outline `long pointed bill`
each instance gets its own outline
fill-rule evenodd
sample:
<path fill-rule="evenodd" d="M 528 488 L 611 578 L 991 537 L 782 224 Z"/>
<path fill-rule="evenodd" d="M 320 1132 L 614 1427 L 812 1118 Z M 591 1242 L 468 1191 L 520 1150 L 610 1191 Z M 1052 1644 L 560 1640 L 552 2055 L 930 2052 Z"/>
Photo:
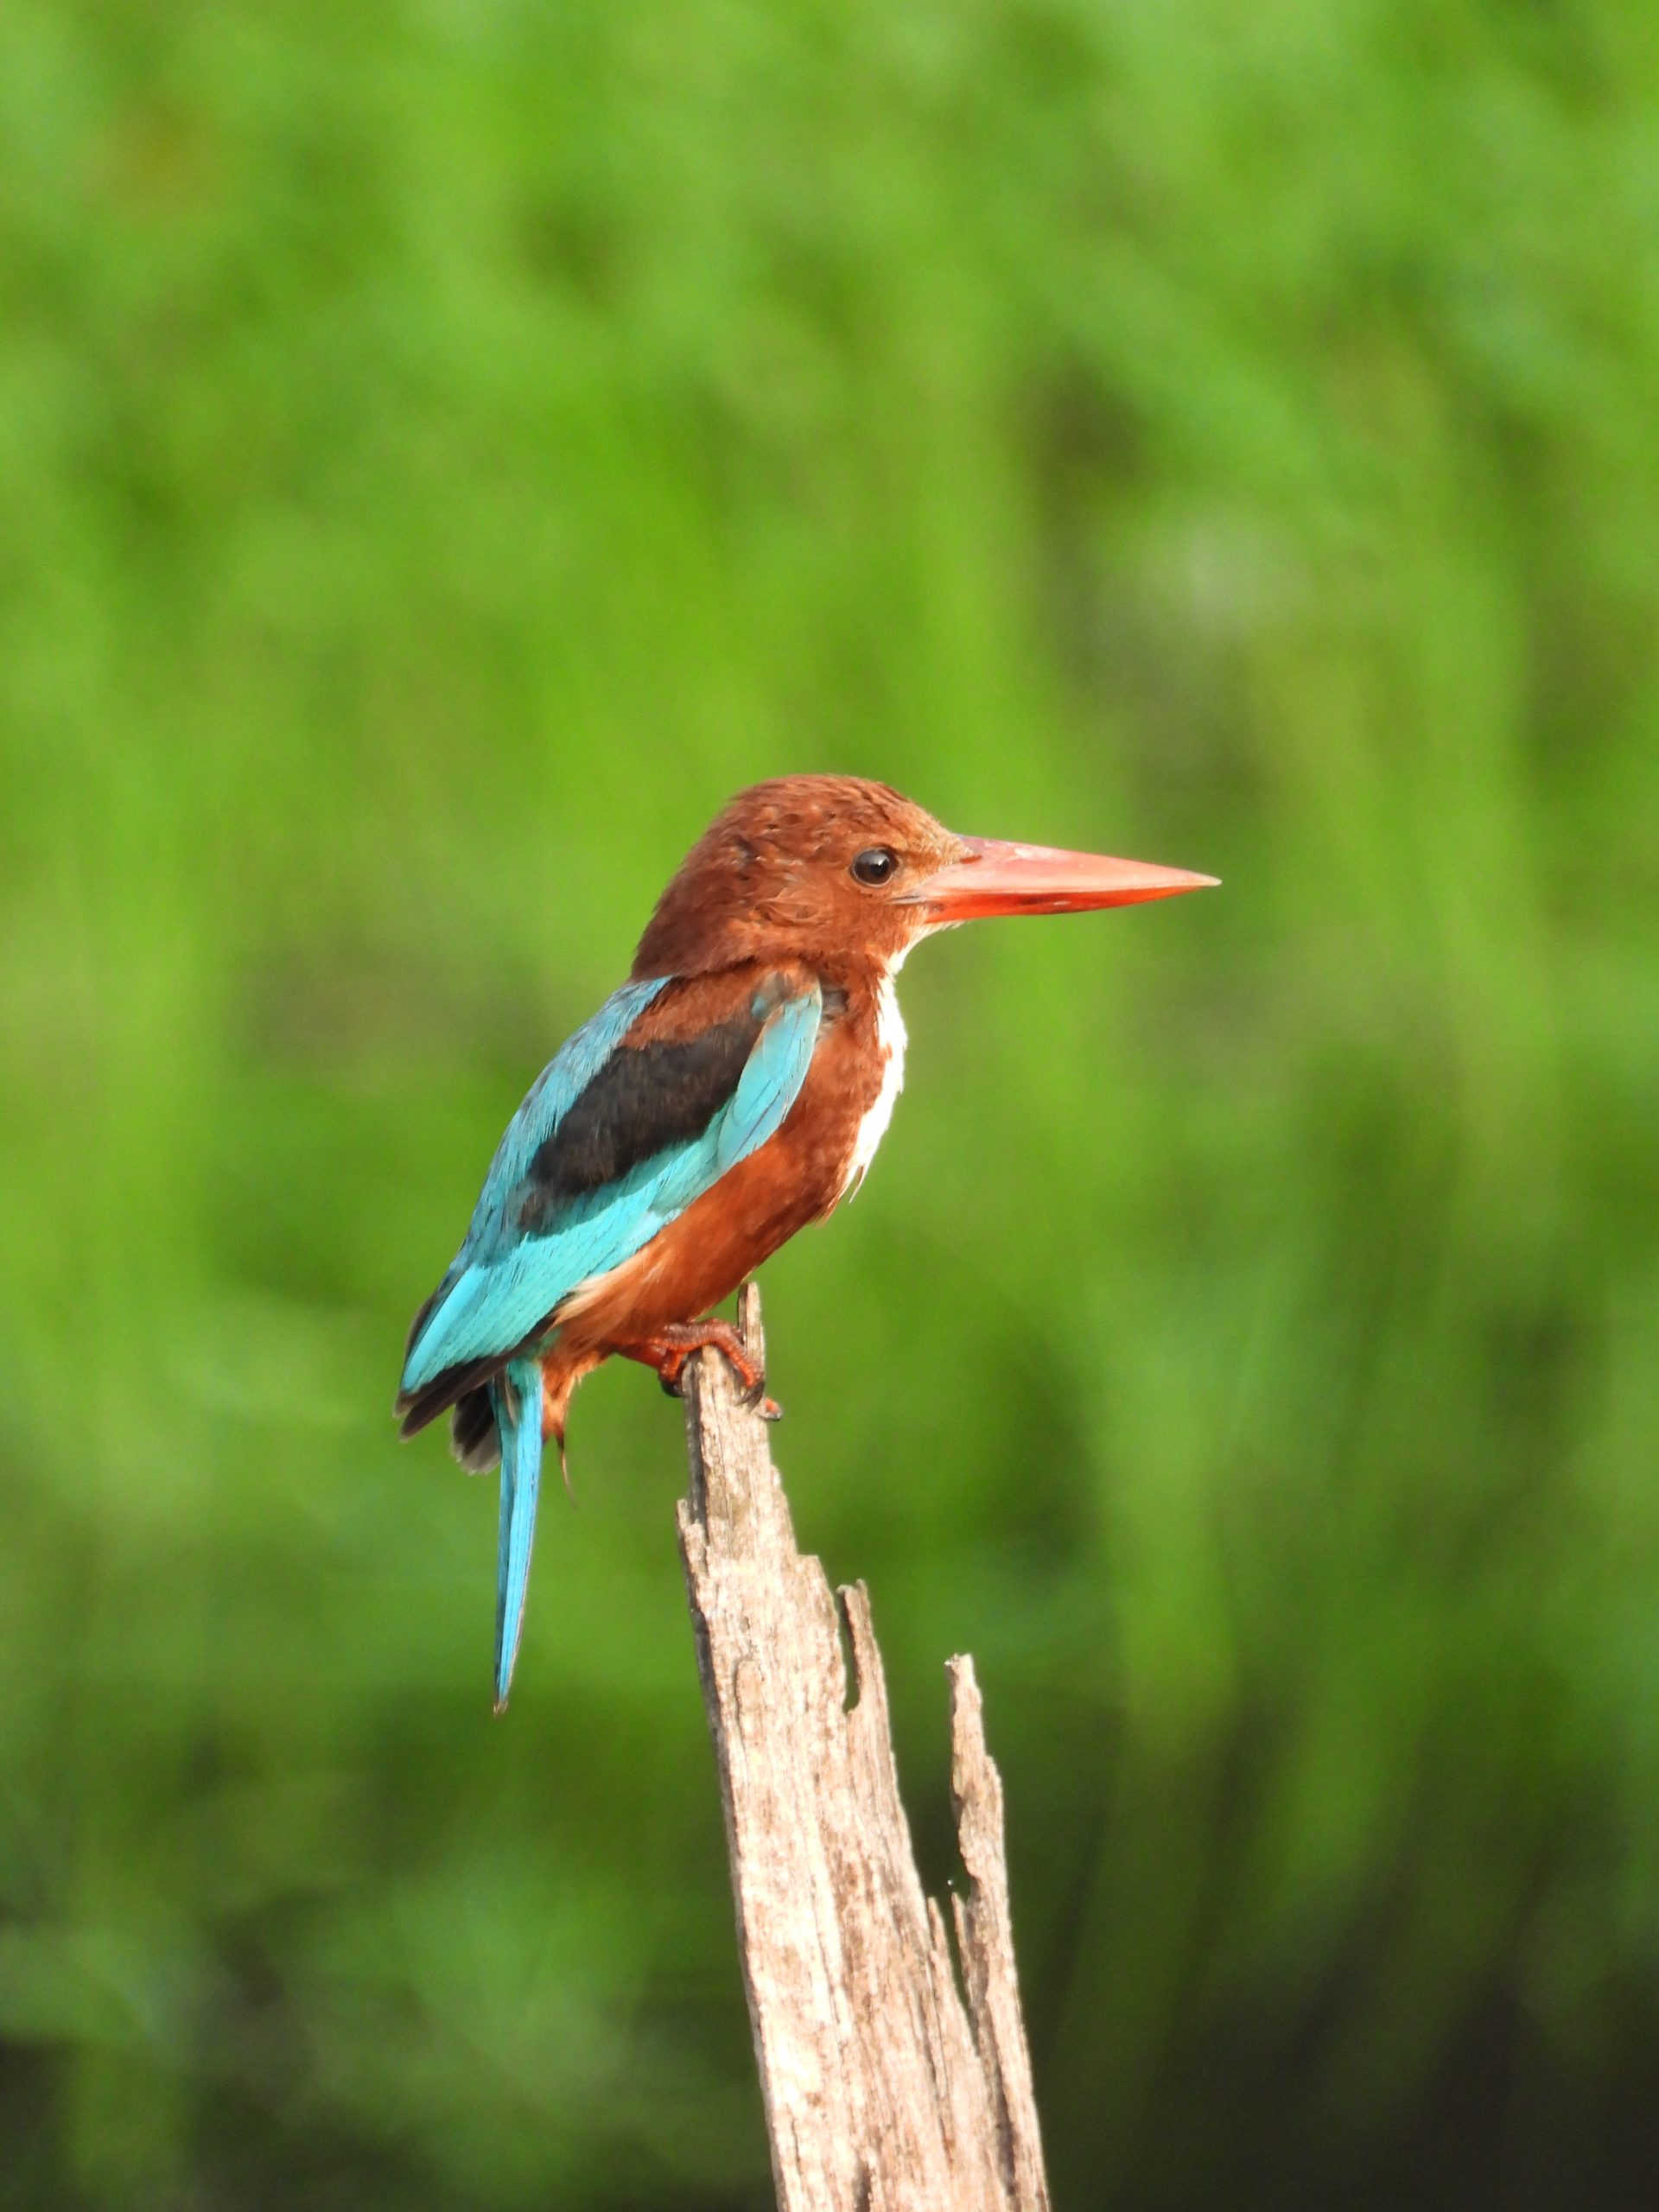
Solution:
<path fill-rule="evenodd" d="M 1149 901 L 1217 885 L 1217 878 L 1134 861 L 988 839 L 964 838 L 965 856 L 919 883 L 906 902 L 929 908 L 940 924 L 1007 915 L 1075 912 Z"/>

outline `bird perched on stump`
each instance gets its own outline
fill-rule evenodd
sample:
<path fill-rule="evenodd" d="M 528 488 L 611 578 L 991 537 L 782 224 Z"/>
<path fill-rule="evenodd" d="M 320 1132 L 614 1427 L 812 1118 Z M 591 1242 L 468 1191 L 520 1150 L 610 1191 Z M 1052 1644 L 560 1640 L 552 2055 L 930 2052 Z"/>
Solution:
<path fill-rule="evenodd" d="M 1211 885 L 1216 879 L 1135 861 L 957 836 L 888 786 L 855 778 L 801 774 L 759 784 L 735 797 L 692 849 L 658 903 L 626 982 L 543 1069 L 499 1142 L 461 1249 L 413 1320 L 397 1406 L 407 1437 L 449 1410 L 454 1454 L 468 1470 L 501 1469 L 495 1677 L 497 1710 L 505 1704 L 521 1630 L 544 1440 L 563 1446 L 569 1405 L 578 1382 L 616 1353 L 651 1366 L 673 1391 L 692 1352 L 717 1346 L 762 1412 L 776 1417 L 760 1372 L 731 1325 L 708 1316 L 772 1252 L 857 1188 L 887 1128 L 903 1076 L 906 1035 L 893 980 L 912 945 L 935 931 L 977 917 L 1075 912 L 1156 899 Z"/>

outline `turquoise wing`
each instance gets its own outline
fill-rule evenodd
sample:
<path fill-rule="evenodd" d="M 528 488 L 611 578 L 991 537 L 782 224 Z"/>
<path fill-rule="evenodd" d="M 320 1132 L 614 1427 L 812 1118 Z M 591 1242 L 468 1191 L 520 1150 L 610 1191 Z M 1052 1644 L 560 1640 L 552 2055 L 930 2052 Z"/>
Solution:
<path fill-rule="evenodd" d="M 662 980 L 626 986 L 566 1045 L 534 1086 L 497 1148 L 462 1249 L 412 1330 L 398 1403 L 416 1427 L 447 1402 L 434 1389 L 452 1375 L 475 1377 L 514 1354 L 577 1287 L 629 1258 L 778 1129 L 802 1088 L 817 1038 L 823 999 L 816 983 L 786 995 L 761 989 L 733 1020 L 685 1045 L 634 1049 L 623 1041 L 638 1017 L 665 986 Z"/>

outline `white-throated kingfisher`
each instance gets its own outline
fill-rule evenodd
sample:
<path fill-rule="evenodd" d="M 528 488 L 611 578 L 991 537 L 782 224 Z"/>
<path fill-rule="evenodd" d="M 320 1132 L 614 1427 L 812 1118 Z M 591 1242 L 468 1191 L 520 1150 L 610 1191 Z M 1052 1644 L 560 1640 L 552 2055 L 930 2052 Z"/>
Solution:
<path fill-rule="evenodd" d="M 773 1252 L 857 1187 L 886 1129 L 902 1081 L 906 1037 L 893 980 L 912 944 L 935 931 L 977 917 L 1077 912 L 1157 899 L 1211 885 L 1215 878 L 1129 861 L 956 836 L 890 787 L 855 778 L 800 774 L 761 783 L 736 796 L 693 848 L 656 906 L 626 982 L 562 1048 L 532 1086 L 496 1149 L 462 1247 L 412 1324 L 397 1406 L 405 1437 L 450 1410 L 454 1451 L 469 1470 L 502 1467 L 494 1686 L 498 1710 L 506 1702 L 522 1624 L 544 1439 L 563 1444 L 570 1397 L 582 1378 L 615 1353 L 650 1364 L 671 1390 L 693 1351 L 716 1345 L 759 1402 L 765 1382 L 730 1325 L 706 1317 Z"/>

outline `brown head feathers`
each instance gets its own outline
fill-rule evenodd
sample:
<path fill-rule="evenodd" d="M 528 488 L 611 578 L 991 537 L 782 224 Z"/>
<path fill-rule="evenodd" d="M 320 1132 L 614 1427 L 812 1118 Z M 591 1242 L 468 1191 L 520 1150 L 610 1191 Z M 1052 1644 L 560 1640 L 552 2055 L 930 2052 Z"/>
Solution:
<path fill-rule="evenodd" d="M 632 971 L 634 978 L 697 975 L 759 957 L 787 954 L 810 962 L 868 957 L 886 966 L 926 926 L 921 912 L 902 901 L 915 885 L 961 855 L 964 845 L 922 808 L 885 785 L 852 777 L 798 774 L 758 784 L 735 795 L 694 846 L 664 893 L 639 944 Z"/>

